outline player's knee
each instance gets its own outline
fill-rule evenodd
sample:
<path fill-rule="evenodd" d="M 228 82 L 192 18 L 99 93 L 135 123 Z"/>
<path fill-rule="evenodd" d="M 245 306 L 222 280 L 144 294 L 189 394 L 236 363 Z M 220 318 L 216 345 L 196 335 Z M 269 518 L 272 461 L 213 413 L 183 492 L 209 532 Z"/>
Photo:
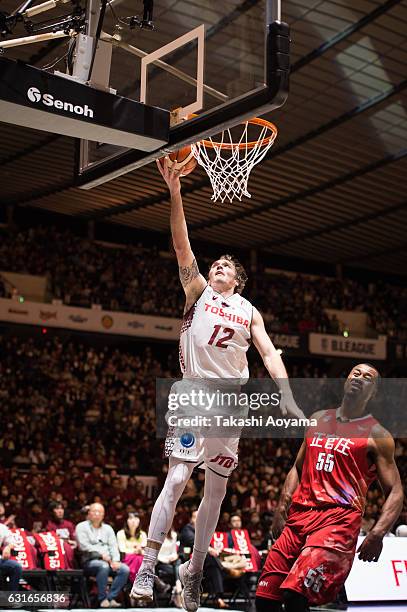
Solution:
<path fill-rule="evenodd" d="M 257 596 L 255 600 L 256 612 L 282 612 L 282 604 L 281 602 L 266 598 Z"/>
<path fill-rule="evenodd" d="M 283 595 L 285 610 L 285 612 L 309 612 L 308 600 L 305 596 L 297 592 L 287 589 L 285 589 Z"/>

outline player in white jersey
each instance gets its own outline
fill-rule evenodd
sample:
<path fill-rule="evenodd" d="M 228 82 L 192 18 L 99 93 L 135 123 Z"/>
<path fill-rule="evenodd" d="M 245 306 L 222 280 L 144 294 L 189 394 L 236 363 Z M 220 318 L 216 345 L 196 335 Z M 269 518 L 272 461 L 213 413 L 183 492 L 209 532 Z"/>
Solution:
<path fill-rule="evenodd" d="M 270 375 L 279 384 L 281 395 L 280 410 L 296 418 L 305 417 L 294 401 L 283 362 L 267 334 L 262 317 L 255 307 L 240 294 L 248 277 L 240 263 L 229 255 L 222 256 L 211 265 L 207 280 L 199 271 L 196 260 L 190 246 L 181 195 L 180 172 L 169 168 L 166 160 L 163 166 L 157 165 L 170 190 L 171 200 L 171 233 L 179 267 L 180 278 L 186 297 L 183 322 L 180 337 L 180 362 L 185 384 L 210 384 L 210 379 L 230 379 L 235 381 L 248 378 L 247 353 L 249 344 L 253 341 Z M 228 477 L 237 464 L 238 438 L 199 438 L 192 435 L 184 439 L 169 434 L 166 443 L 166 453 L 169 457 L 169 467 L 166 481 L 152 512 L 143 562 L 132 588 L 131 597 L 153 600 L 154 569 L 159 550 L 172 524 L 176 505 L 195 467 L 204 465 L 206 469 L 204 494 L 197 513 L 194 547 L 191 559 L 180 567 L 180 579 L 184 589 L 181 597 L 184 608 L 190 612 L 195 612 L 199 606 L 203 564 L 219 518 L 220 508 L 226 492 Z"/>

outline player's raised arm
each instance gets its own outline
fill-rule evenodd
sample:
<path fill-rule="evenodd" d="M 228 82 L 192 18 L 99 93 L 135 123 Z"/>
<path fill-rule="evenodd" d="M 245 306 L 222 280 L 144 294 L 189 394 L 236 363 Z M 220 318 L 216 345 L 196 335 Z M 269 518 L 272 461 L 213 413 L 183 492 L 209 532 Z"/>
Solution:
<path fill-rule="evenodd" d="M 399 472 L 395 462 L 395 445 L 392 437 L 382 426 L 378 426 L 372 432 L 375 445 L 375 461 L 377 472 L 377 478 L 383 490 L 386 500 L 382 508 L 381 514 L 377 522 L 372 528 L 362 543 L 358 550 L 359 558 L 364 561 L 377 561 L 380 555 L 382 548 L 382 542 L 383 538 L 390 530 L 402 511 L 404 494 Z"/>
<path fill-rule="evenodd" d="M 171 199 L 171 212 L 170 221 L 173 244 L 179 267 L 179 271 L 180 279 L 186 295 L 186 301 L 185 310 L 188 310 L 199 297 L 207 284 L 205 278 L 200 274 L 196 260 L 190 245 L 187 226 L 184 213 L 181 192 L 180 176 L 181 170 L 169 169 L 166 158 L 162 165 L 157 160 L 157 165 L 161 173 L 169 188 Z"/>
<path fill-rule="evenodd" d="M 305 417 L 303 413 L 295 403 L 289 383 L 286 369 L 280 355 L 275 348 L 265 328 L 263 318 L 257 309 L 253 307 L 253 315 L 251 327 L 251 333 L 253 341 L 261 357 L 266 368 L 270 375 L 277 383 L 282 394 L 280 404 L 280 408 L 283 415 L 289 414 L 292 417 L 304 419 Z"/>

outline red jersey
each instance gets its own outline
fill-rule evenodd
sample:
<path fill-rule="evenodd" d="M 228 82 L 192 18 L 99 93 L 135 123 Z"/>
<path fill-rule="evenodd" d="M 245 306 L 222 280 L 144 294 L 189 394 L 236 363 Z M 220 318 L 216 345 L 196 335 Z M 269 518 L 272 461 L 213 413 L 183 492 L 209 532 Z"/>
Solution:
<path fill-rule="evenodd" d="M 367 489 L 376 477 L 376 465 L 369 466 L 367 455 L 367 445 L 372 429 L 378 422 L 370 414 L 347 421 L 342 421 L 337 418 L 337 411 L 333 409 L 326 411 L 318 420 L 317 425 L 308 428 L 305 439 L 306 450 L 300 483 L 293 496 L 292 503 L 308 507 L 320 507 L 336 505 L 351 507 L 358 510 L 363 515 L 364 511 Z"/>

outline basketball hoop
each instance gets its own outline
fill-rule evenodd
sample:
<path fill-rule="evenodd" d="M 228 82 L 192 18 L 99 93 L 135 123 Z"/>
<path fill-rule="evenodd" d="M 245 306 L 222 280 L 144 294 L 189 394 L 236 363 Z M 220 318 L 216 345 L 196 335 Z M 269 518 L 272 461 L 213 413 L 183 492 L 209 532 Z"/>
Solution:
<path fill-rule="evenodd" d="M 231 203 L 235 198 L 241 200 L 243 196 L 252 197 L 248 191 L 248 182 L 251 171 L 255 165 L 261 162 L 275 141 L 277 134 L 277 128 L 272 122 L 259 118 L 254 118 L 229 129 L 223 131 L 219 139 L 215 140 L 211 138 L 197 142 L 191 146 L 192 151 L 198 162 L 208 174 L 213 190 L 212 200 L 224 202 L 227 198 Z M 240 138 L 234 139 L 232 132 L 243 127 Z M 251 132 L 258 132 L 257 138 Z"/>

